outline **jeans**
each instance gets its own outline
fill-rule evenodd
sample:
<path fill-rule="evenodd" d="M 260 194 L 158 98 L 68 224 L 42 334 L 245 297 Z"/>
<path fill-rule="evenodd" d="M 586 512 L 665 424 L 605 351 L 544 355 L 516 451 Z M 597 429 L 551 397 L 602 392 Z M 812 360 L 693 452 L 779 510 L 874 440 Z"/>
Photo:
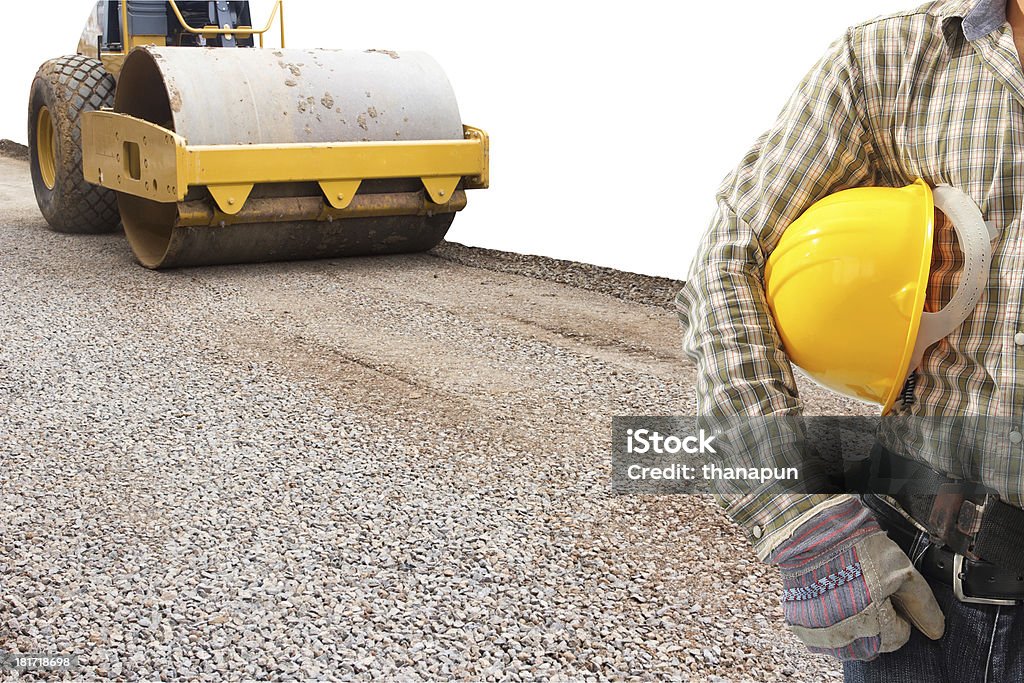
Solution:
<path fill-rule="evenodd" d="M 955 597 L 951 587 L 935 581 L 928 581 L 946 618 L 944 637 L 933 642 L 913 627 L 910 639 L 901 650 L 881 655 L 871 662 L 845 662 L 844 667 L 845 683 L 1024 683 L 1024 605 L 1010 606 L 997 606 L 963 603 Z"/>

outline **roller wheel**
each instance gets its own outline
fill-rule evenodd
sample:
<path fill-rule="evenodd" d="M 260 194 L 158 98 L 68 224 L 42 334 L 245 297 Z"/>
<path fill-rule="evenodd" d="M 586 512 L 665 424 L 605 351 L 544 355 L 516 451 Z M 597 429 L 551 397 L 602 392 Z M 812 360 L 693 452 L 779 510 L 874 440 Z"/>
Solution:
<path fill-rule="evenodd" d="M 37 203 L 49 226 L 56 232 L 92 234 L 110 232 L 116 229 L 119 223 L 116 193 L 89 183 L 83 177 L 80 117 L 83 113 L 114 105 L 115 81 L 100 61 L 79 54 L 46 61 L 39 69 L 32 84 L 28 115 L 28 132 L 31 172 Z"/>

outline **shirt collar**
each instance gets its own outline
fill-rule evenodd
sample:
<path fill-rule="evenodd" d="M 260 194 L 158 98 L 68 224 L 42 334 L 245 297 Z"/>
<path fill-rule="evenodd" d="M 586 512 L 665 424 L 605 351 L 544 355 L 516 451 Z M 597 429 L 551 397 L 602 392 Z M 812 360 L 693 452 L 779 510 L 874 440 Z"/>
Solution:
<path fill-rule="evenodd" d="M 969 41 L 975 41 L 1000 28 L 1006 21 L 1006 0 L 951 0 L 941 13 L 943 33 L 948 43 L 960 33 Z"/>

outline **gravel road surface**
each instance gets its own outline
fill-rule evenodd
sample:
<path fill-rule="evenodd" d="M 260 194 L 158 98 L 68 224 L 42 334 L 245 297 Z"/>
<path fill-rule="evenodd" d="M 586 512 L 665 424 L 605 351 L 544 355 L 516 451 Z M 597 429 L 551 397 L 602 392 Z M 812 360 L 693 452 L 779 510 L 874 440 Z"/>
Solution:
<path fill-rule="evenodd" d="M 818 681 L 839 678 L 837 665 L 809 654 L 782 627 L 775 570 L 760 564 L 728 518 L 706 497 L 614 497 L 609 490 L 611 415 L 692 413 L 693 368 L 680 358 L 678 325 L 669 301 L 677 283 L 562 262 L 443 245 L 434 254 L 155 272 L 135 266 L 122 236 L 78 237 L 49 233 L 35 206 L 26 162 L 0 157 L 0 651 L 77 654 L 81 677 L 135 679 L 292 677 L 423 679 L 677 679 L 699 681 Z M 824 413 L 866 410 L 804 388 Z"/>

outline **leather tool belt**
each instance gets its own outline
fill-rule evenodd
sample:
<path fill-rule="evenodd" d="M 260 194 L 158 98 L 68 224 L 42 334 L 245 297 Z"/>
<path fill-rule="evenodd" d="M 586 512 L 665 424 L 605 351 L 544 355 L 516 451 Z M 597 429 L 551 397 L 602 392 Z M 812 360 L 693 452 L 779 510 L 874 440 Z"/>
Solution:
<path fill-rule="evenodd" d="M 896 454 L 877 443 L 866 463 L 869 469 L 860 472 L 855 489 L 862 493 L 864 502 L 875 511 L 880 524 L 903 549 L 924 575 L 952 586 L 956 597 L 964 602 L 1011 605 L 1024 603 L 1024 510 L 1000 501 L 993 492 L 970 482 L 954 480 L 916 461 Z M 889 496 L 928 533 L 923 533 L 898 510 L 880 496 Z"/>

